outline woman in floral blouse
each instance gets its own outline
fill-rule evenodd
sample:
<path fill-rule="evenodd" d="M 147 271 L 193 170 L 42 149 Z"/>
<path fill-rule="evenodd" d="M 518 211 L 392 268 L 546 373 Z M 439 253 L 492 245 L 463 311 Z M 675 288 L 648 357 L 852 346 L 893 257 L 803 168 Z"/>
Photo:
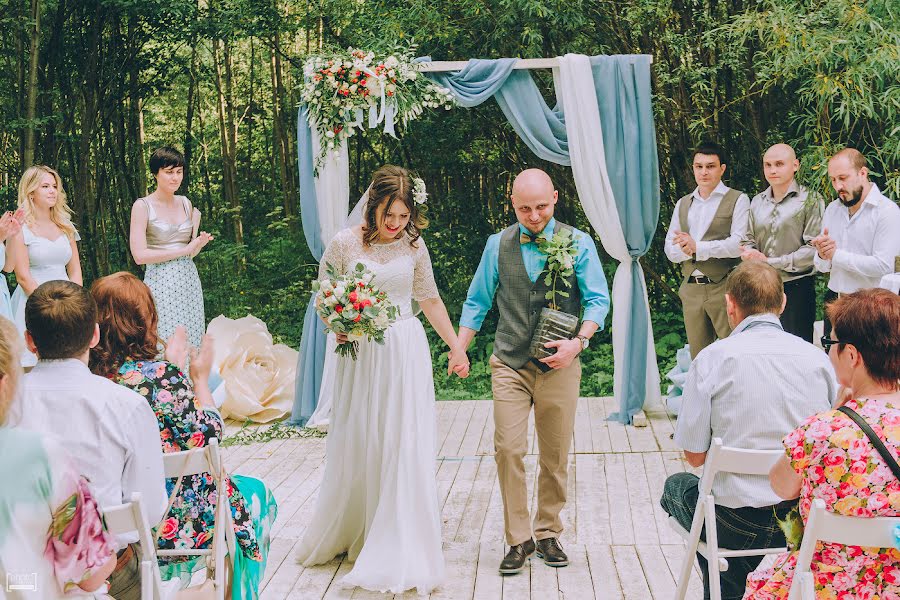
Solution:
<path fill-rule="evenodd" d="M 90 367 L 94 373 L 108 377 L 144 396 L 153 409 L 159 422 L 161 443 L 164 453 L 177 452 L 206 446 L 213 437 L 220 440 L 224 429 L 222 419 L 212 400 L 208 380 L 212 359 L 212 344 L 206 338 L 199 349 L 188 349 L 185 331 L 181 329 L 169 340 L 164 359 L 158 358 L 157 315 L 150 289 L 131 273 L 121 272 L 96 280 L 90 289 L 99 309 L 100 342 L 91 352 Z M 260 480 L 236 475 L 227 479 L 227 492 L 230 503 L 236 541 L 241 551 L 234 558 L 233 599 L 257 599 L 268 547 L 268 532 L 277 508 L 273 497 Z M 208 474 L 184 476 L 181 489 L 171 509 L 157 529 L 159 549 L 202 549 L 210 546 L 217 497 L 215 486 Z M 181 560 L 165 562 L 163 568 L 164 578 L 182 575 L 203 567 L 202 560 Z M 179 366 L 185 363 L 190 351 L 190 381 Z M 169 479 L 166 486 L 170 497 L 175 485 L 175 479 Z M 251 514 L 251 506 L 259 514 Z"/>
<path fill-rule="evenodd" d="M 0 488 L 0 572 L 5 572 L 0 589 L 0 598 L 7 591 L 18 597 L 11 585 L 18 585 L 24 597 L 53 600 L 65 598 L 65 592 L 97 591 L 116 567 L 115 543 L 103 524 L 102 516 L 85 479 L 75 471 L 67 454 L 61 446 L 39 433 L 6 426 L 8 410 L 16 392 L 19 377 L 21 348 L 18 330 L 9 320 L 0 317 L 0 481 L 6 482 Z"/>
<path fill-rule="evenodd" d="M 773 468 L 770 477 L 774 491 L 785 499 L 800 497 L 800 513 L 805 523 L 813 500 L 822 498 L 828 510 L 843 515 L 858 517 L 900 516 L 900 483 L 862 430 L 846 414 L 833 410 L 810 417 L 784 439 L 786 454 Z M 896 459 L 900 455 L 900 296 L 886 290 L 869 289 L 842 296 L 826 308 L 834 329 L 823 341 L 827 348 L 839 382 L 849 392 L 841 403 L 853 409 L 868 423 Z M 817 598 L 900 600 L 900 548 L 871 548 L 818 542 L 811 564 Z M 796 552 L 778 556 L 773 568 L 757 571 L 749 575 L 745 599 L 762 600 L 787 598 L 796 565 Z"/>

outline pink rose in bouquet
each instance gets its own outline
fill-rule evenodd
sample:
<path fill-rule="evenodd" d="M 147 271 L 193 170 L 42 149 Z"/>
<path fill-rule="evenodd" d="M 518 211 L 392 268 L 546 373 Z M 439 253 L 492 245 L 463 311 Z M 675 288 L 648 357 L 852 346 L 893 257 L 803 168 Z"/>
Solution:
<path fill-rule="evenodd" d="M 343 274 L 337 273 L 331 265 L 326 265 L 327 278 L 313 282 L 313 289 L 319 292 L 317 304 L 317 313 L 327 324 L 326 332 L 347 334 L 351 341 L 338 345 L 336 351 L 341 356 L 348 356 L 356 360 L 360 339 L 364 338 L 383 345 L 386 330 L 396 319 L 398 312 L 397 307 L 390 303 L 385 293 L 372 283 L 373 274 L 359 262 L 353 271 Z"/>

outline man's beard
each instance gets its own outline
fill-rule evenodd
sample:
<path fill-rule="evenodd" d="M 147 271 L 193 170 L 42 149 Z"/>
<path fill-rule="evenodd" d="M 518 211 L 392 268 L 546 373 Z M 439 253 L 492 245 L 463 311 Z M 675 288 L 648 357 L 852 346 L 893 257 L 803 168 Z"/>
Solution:
<path fill-rule="evenodd" d="M 859 187 L 850 191 L 850 198 L 846 201 L 842 196 L 838 195 L 841 202 L 845 207 L 850 208 L 854 206 L 859 203 L 862 198 L 863 191 L 863 187 L 859 185 Z"/>

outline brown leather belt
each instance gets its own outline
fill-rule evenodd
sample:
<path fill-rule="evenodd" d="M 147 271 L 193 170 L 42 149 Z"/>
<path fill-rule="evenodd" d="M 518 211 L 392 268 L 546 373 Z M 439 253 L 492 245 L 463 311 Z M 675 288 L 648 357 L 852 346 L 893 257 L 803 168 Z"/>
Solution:
<path fill-rule="evenodd" d="M 117 561 L 116 565 L 115 570 L 120 570 L 130 562 L 134 556 L 134 552 L 133 548 L 131 544 L 130 544 L 121 550 L 117 553 Z"/>

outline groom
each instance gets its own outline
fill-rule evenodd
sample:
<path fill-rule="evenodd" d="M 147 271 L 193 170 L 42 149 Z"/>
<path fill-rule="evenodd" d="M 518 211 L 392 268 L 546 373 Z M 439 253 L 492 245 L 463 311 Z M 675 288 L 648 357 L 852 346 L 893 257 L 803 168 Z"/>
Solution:
<path fill-rule="evenodd" d="M 558 540 L 563 528 L 559 515 L 566 501 L 568 454 L 572 439 L 581 375 L 580 353 L 587 348 L 591 337 L 603 323 L 609 308 L 608 286 L 593 240 L 586 234 L 553 219 L 558 193 L 548 175 L 539 169 L 528 169 L 516 176 L 510 198 L 519 223 L 489 237 L 479 267 L 471 283 L 461 317 L 458 346 L 451 351 L 449 371 L 467 376 L 466 350 L 479 329 L 496 296 L 500 312 L 491 364 L 495 428 L 495 456 L 504 508 L 505 537 L 510 548 L 500 565 L 500 574 L 518 574 L 535 550 L 548 566 L 565 567 L 569 561 Z M 541 361 L 547 366 L 543 370 L 529 356 L 529 345 L 549 288 L 540 276 L 548 257 L 539 250 L 538 240 L 564 229 L 572 233 L 578 248 L 568 298 L 562 298 L 561 311 L 584 316 L 577 337 L 546 343 L 557 351 Z M 532 531 L 523 458 L 527 451 L 528 417 L 533 405 L 539 451 L 538 504 Z"/>

